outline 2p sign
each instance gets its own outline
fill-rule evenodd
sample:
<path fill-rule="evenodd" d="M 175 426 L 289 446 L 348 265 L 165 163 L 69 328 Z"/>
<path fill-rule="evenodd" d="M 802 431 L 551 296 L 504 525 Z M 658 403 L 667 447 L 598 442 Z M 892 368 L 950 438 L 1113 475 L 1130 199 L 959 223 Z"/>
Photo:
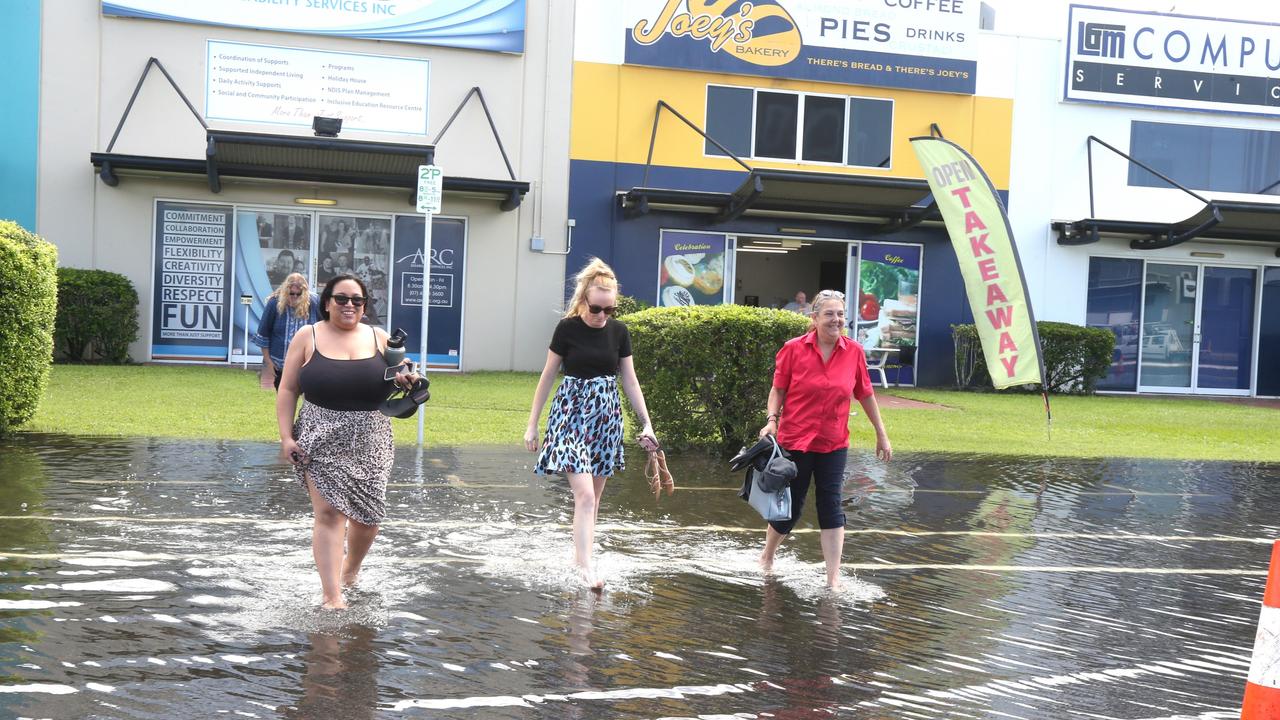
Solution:
<path fill-rule="evenodd" d="M 441 212 L 442 202 L 443 170 L 439 166 L 431 165 L 419 165 L 418 170 L 417 199 L 416 210 L 420 213 L 437 214 Z"/>

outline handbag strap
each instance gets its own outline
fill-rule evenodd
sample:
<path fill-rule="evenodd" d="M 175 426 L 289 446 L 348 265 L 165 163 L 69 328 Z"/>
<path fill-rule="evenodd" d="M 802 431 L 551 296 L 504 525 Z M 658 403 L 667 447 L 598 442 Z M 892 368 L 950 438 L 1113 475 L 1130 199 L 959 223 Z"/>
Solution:
<path fill-rule="evenodd" d="M 782 453 L 780 445 L 775 436 L 771 434 L 772 435 L 768 435 L 772 443 L 773 447 L 769 462 L 771 462 L 775 459 L 781 456 Z"/>

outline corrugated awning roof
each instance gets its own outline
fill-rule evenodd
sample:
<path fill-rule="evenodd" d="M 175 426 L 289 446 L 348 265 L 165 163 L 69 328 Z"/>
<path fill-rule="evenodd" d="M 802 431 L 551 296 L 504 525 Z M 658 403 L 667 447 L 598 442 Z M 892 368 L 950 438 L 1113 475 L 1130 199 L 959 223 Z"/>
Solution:
<path fill-rule="evenodd" d="M 924 180 L 796 171 L 753 169 L 734 192 L 693 191 L 668 188 L 635 187 L 620 196 L 626 216 L 634 217 L 655 208 L 713 213 L 717 222 L 729 222 L 744 215 L 801 214 L 880 220 L 889 228 L 900 229 L 939 217 L 932 203 L 928 184 Z"/>
<path fill-rule="evenodd" d="M 434 161 L 434 146 L 370 142 L 332 138 L 235 132 L 209 130 L 204 160 L 104 153 L 92 153 L 90 158 L 101 179 L 109 186 L 118 185 L 120 172 L 191 174 L 206 175 L 211 193 L 221 192 L 222 178 L 229 177 L 410 189 L 411 204 L 417 187 L 417 167 Z M 454 177 L 445 176 L 444 189 L 446 193 L 462 193 L 498 200 L 504 210 L 515 209 L 529 189 L 529 183 L 520 181 Z"/>
<path fill-rule="evenodd" d="M 1280 244 L 1280 203 L 1266 203 L 1211 200 L 1195 214 L 1182 220 L 1167 222 L 1116 220 L 1089 218 L 1068 222 L 1056 222 L 1051 225 L 1058 234 L 1058 243 L 1062 245 L 1081 245 L 1096 242 L 1104 235 L 1130 238 L 1130 248 L 1140 250 L 1149 250 L 1167 248 L 1192 240 L 1230 240 Z"/>

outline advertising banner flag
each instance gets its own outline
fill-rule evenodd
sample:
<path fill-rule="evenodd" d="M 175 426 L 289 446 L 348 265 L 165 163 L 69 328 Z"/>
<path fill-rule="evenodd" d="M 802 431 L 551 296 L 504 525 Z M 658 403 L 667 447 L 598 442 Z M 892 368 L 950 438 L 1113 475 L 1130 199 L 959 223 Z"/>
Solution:
<path fill-rule="evenodd" d="M 1040 342 L 1019 258 L 1006 213 L 993 185 L 972 156 L 952 142 L 936 137 L 911 138 L 911 144 L 922 166 L 954 247 L 988 368 L 995 388 L 1042 382 L 1044 371 Z"/>

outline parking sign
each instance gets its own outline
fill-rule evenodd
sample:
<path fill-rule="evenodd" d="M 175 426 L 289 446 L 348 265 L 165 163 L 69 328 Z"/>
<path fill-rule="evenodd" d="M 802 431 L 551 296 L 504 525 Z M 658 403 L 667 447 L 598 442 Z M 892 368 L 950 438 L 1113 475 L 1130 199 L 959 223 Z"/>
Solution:
<path fill-rule="evenodd" d="M 443 170 L 437 165 L 420 165 L 418 169 L 417 202 L 416 208 L 419 213 L 437 214 L 441 212 L 442 202 Z"/>

